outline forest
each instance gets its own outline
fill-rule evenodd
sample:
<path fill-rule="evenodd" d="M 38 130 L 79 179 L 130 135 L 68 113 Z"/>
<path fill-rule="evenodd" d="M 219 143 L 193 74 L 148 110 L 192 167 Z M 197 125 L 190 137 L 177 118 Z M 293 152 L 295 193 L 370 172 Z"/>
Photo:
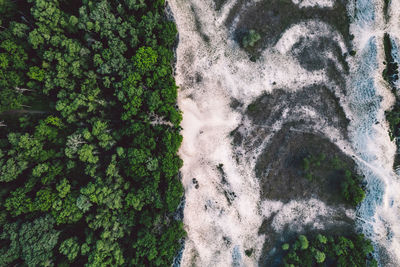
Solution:
<path fill-rule="evenodd" d="M 181 113 L 176 106 L 177 88 L 173 76 L 174 48 L 177 37 L 176 27 L 166 14 L 164 0 L 0 0 L 0 262 L 0 266 L 169 266 L 180 248 L 180 241 L 185 235 L 181 221 L 177 220 L 176 211 L 184 192 L 178 174 L 182 162 L 176 153 L 182 141 L 180 133 Z"/>
<path fill-rule="evenodd" d="M 382 75 L 384 79 L 387 83 L 395 97 L 395 103 L 391 109 L 391 110 L 386 111 L 386 118 L 389 123 L 389 134 L 392 141 L 396 138 L 396 145 L 399 146 L 398 140 L 397 139 L 400 135 L 400 105 L 399 94 L 397 91 L 395 84 L 399 80 L 398 71 L 398 65 L 395 61 L 392 54 L 392 43 L 390 35 L 386 32 L 384 35 L 383 41 L 385 56 L 385 60 L 384 64 L 386 65 L 383 71 Z"/>

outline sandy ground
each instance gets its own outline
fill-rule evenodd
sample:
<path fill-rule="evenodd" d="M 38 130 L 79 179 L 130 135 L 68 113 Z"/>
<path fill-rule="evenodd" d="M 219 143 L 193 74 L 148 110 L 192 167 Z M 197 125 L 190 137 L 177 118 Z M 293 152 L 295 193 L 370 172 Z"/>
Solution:
<path fill-rule="evenodd" d="M 296 0 L 292 1 L 236 0 L 173 0 L 169 2 L 179 30 L 179 43 L 177 51 L 176 79 L 180 89 L 178 104 L 183 113 L 182 132 L 184 138 L 180 153 L 183 160 L 182 177 L 186 198 L 183 223 L 188 234 L 182 259 L 182 266 L 255 266 L 266 263 L 274 244 L 291 233 L 314 230 L 329 231 L 336 224 L 336 231 L 353 229 L 354 221 L 377 244 L 377 248 L 397 249 L 399 242 L 395 223 L 399 197 L 392 194 L 399 188 L 396 175 L 391 168 L 396 148 L 389 138 L 383 112 L 393 104 L 393 97 L 381 77 L 383 66 L 377 59 L 382 57 L 381 39 L 387 25 L 396 24 L 391 19 L 386 25 L 379 13 L 381 2 L 369 0 L 350 2 L 346 6 L 340 1 Z M 319 171 L 320 179 L 313 184 L 304 179 L 300 164 L 305 154 L 325 153 L 329 157 L 337 157 L 364 176 L 368 190 L 367 199 L 356 211 L 337 198 L 337 178 L 341 173 Z M 241 40 L 250 29 L 256 30 L 261 37 L 254 47 L 243 48 Z M 392 233 L 390 240 L 384 236 L 388 232 Z M 350 57 L 352 49 L 357 53 Z M 383 228 L 388 221 L 390 226 Z"/>

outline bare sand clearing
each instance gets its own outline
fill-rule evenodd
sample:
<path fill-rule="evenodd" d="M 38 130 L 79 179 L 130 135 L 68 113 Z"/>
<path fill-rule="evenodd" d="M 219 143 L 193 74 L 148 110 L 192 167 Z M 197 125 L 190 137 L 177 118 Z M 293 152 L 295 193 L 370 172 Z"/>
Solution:
<path fill-rule="evenodd" d="M 323 135 L 349 156 L 353 156 L 368 185 L 367 199 L 356 213 L 352 209 L 340 208 L 350 218 L 358 218 L 360 228 L 380 246 L 392 255 L 392 262 L 400 262 L 399 219 L 400 187 L 397 176 L 392 170 L 395 146 L 387 134 L 388 126 L 384 118 L 384 111 L 393 104 L 393 97 L 380 76 L 384 66 L 378 58 L 383 58 L 382 36 L 389 24 L 394 35 L 398 33 L 398 22 L 391 20 L 386 24 L 378 11 L 383 1 L 357 1 L 357 10 L 352 2 L 348 7 L 350 16 L 355 18 L 350 30 L 354 37 L 354 48 L 357 52 L 356 57 L 347 57 L 346 62 L 350 67 L 349 74 L 344 75 L 346 82 L 346 91 L 330 79 L 326 69 L 306 71 L 292 52 L 293 48 L 302 37 L 310 41 L 325 37 L 339 45 L 342 55 L 349 52 L 342 35 L 326 22 L 316 19 L 301 21 L 284 30 L 277 43 L 263 50 L 259 59 L 254 63 L 234 39 L 234 28 L 244 10 L 259 1 L 246 1 L 234 18 L 230 28 L 226 28 L 225 21 L 240 1 L 229 0 L 217 11 L 213 0 L 171 0 L 170 4 L 179 32 L 179 44 L 177 50 L 176 81 L 180 87 L 178 105 L 183 112 L 182 131 L 184 139 L 179 153 L 183 160 L 182 180 L 186 196 L 184 219 L 185 228 L 188 234 L 182 260 L 182 266 L 257 266 L 266 238 L 259 230 L 264 220 L 275 214 L 270 224 L 276 232 L 282 231 L 289 223 L 294 231 L 300 231 L 303 225 L 311 225 L 318 230 L 324 228 L 325 222 L 336 216 L 339 207 L 314 198 L 286 202 L 262 199 L 259 181 L 255 174 L 256 161 L 271 138 L 291 119 L 313 119 L 316 123 L 306 129 Z M 234 146 L 231 132 L 240 126 L 243 132 L 256 134 L 254 124 L 244 116 L 247 106 L 265 93 L 271 93 L 277 89 L 294 92 L 316 84 L 324 84 L 333 92 L 350 123 L 347 137 L 343 130 L 332 125 L 321 110 L 308 106 L 283 109 L 280 117 L 261 127 L 266 129 L 257 144 L 249 134 L 247 145 Z M 300 8 L 311 7 L 331 8 L 335 1 L 302 0 L 293 2 Z M 336 54 L 329 51 L 325 54 L 341 72 L 344 68 L 336 58 Z M 397 3 L 389 10 L 395 19 L 400 8 L 395 9 Z M 239 104 L 239 108 L 232 108 L 233 98 Z M 244 251 L 253 249 L 251 256 L 246 256 Z"/>

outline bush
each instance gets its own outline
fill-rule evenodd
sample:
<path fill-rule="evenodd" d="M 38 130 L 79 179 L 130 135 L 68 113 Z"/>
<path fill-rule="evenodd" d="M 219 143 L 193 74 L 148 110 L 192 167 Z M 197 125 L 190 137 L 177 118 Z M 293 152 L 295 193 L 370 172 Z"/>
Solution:
<path fill-rule="evenodd" d="M 261 38 L 260 34 L 259 34 L 254 30 L 250 30 L 243 38 L 242 43 L 243 47 L 247 48 L 248 47 L 252 47 L 254 46 L 256 42 L 258 42 Z"/>
<path fill-rule="evenodd" d="M 331 235 L 326 237 L 320 234 L 316 235 L 312 235 L 307 238 L 305 235 L 299 235 L 292 246 L 286 243 L 282 246 L 283 260 L 284 266 L 315 266 L 324 262 L 329 262 L 329 266 L 348 266 L 351 262 L 351 266 L 376 266 L 376 261 L 372 257 L 373 248 L 370 241 L 366 239 L 363 235 L 359 235 L 355 234 L 347 236 L 339 236 Z"/>
<path fill-rule="evenodd" d="M 365 192 L 361 185 L 362 181 L 362 177 L 356 174 L 352 173 L 348 168 L 347 164 L 335 156 L 329 161 L 326 160 L 326 155 L 322 154 L 317 156 L 309 155 L 303 159 L 303 166 L 304 176 L 307 180 L 312 181 L 317 178 L 314 173 L 316 169 L 321 167 L 325 169 L 333 169 L 345 174 L 340 179 L 341 194 L 344 200 L 350 204 L 355 206 L 362 202 L 365 197 Z"/>

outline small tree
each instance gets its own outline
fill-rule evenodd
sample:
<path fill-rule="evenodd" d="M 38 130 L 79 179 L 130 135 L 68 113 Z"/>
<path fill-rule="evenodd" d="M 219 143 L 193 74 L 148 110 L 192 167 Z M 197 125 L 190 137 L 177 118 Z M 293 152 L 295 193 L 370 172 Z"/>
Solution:
<path fill-rule="evenodd" d="M 305 250 L 309 247 L 309 243 L 307 238 L 305 237 L 307 236 L 301 235 L 298 238 L 298 239 L 300 242 L 300 248 L 301 250 Z"/>
<path fill-rule="evenodd" d="M 247 46 L 253 47 L 257 41 L 259 41 L 261 38 L 260 34 L 259 34 L 254 30 L 250 30 L 247 35 L 244 36 L 243 41 L 243 47 L 249 47 Z"/>
<path fill-rule="evenodd" d="M 317 262 L 317 263 L 321 263 L 325 261 L 326 256 L 325 253 L 322 252 L 318 250 L 316 250 L 314 256 Z"/>
<path fill-rule="evenodd" d="M 316 238 L 317 238 L 317 239 L 320 243 L 325 244 L 327 243 L 327 239 L 324 235 L 318 234 Z"/>
<path fill-rule="evenodd" d="M 72 261 L 77 257 L 80 250 L 80 247 L 77 241 L 77 238 L 75 237 L 64 240 L 63 242 L 62 242 L 59 249 L 60 253 L 61 253 L 67 257 L 69 261 Z"/>

